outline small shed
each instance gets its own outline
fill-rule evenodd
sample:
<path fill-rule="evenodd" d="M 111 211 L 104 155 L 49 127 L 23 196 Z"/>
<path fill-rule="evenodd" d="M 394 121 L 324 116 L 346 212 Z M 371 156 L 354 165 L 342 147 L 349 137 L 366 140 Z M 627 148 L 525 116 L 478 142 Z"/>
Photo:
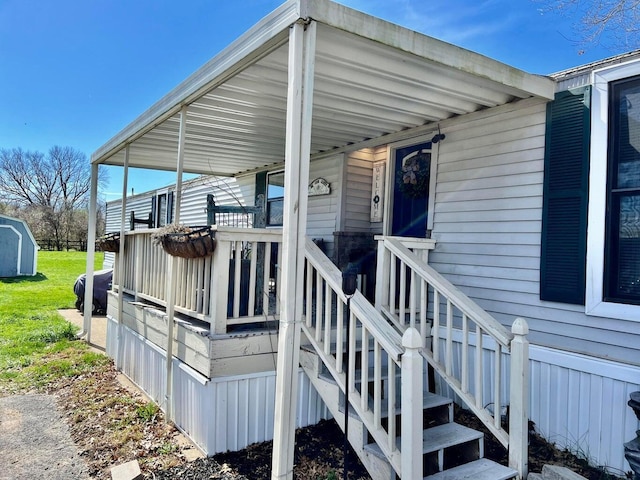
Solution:
<path fill-rule="evenodd" d="M 31 276 L 35 275 L 37 271 L 37 252 L 39 248 L 27 224 L 22 220 L 4 215 L 0 215 L 0 277 Z"/>

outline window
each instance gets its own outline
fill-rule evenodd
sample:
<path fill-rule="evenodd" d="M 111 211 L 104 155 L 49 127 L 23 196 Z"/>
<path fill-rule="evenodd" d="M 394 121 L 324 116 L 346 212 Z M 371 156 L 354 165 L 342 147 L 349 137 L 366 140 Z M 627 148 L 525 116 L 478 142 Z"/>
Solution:
<path fill-rule="evenodd" d="M 173 192 L 167 192 L 169 193 L 164 193 L 153 196 L 151 200 L 152 204 L 152 213 L 151 211 L 153 226 L 157 228 L 165 226 L 173 221 Z"/>
<path fill-rule="evenodd" d="M 283 226 L 284 190 L 284 171 L 279 172 L 269 173 L 267 176 L 267 218 L 266 222 L 268 226 Z"/>
<path fill-rule="evenodd" d="M 640 61 L 617 65 L 594 72 L 593 87 L 591 151 L 591 165 L 589 177 L 589 230 L 587 240 L 586 314 L 623 319 L 640 320 Z"/>
<path fill-rule="evenodd" d="M 167 194 L 162 194 L 157 196 L 157 212 L 158 212 L 156 220 L 156 227 L 161 227 L 166 225 L 167 207 Z"/>
<path fill-rule="evenodd" d="M 605 301 L 640 304 L 640 77 L 611 82 L 609 96 L 609 137 L 607 193 L 607 219 L 605 243 Z"/>

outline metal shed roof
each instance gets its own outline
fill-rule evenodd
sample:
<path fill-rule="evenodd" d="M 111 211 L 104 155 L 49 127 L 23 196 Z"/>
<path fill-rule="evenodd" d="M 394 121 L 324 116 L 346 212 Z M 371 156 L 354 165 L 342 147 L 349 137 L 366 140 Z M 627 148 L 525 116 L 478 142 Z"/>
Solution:
<path fill-rule="evenodd" d="M 129 165 L 133 167 L 176 170 L 181 107 L 187 105 L 184 172 L 230 175 L 284 162 L 288 57 L 288 30 L 296 21 L 317 22 L 311 149 L 312 155 L 358 146 L 363 142 L 386 143 L 383 136 L 427 125 L 434 125 L 444 119 L 534 96 L 551 99 L 554 91 L 554 82 L 546 77 L 531 75 L 491 59 L 384 21 L 326 0 L 293 0 L 282 5 L 154 105 L 93 154 L 91 162 L 115 165 L 124 165 L 124 146 L 130 145 Z"/>

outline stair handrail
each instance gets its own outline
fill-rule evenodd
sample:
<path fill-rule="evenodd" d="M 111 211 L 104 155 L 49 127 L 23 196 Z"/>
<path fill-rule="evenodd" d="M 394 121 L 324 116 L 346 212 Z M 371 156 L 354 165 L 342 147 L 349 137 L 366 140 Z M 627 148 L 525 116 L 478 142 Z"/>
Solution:
<path fill-rule="evenodd" d="M 434 291 L 434 316 L 440 316 L 440 294 L 447 304 L 444 364 L 440 361 L 439 348 L 439 321 L 434 324 L 431 348 L 427 339 L 429 329 L 421 328 L 424 336 L 422 352 L 426 360 L 495 436 L 509 451 L 509 466 L 517 470 L 520 478 L 526 478 L 528 463 L 528 389 L 529 363 L 527 334 L 528 330 L 527 322 L 521 318 L 516 318 L 510 331 L 445 278 L 395 238 L 386 237 L 379 244 L 397 258 L 423 281 L 423 286 L 431 285 Z M 483 386 L 477 372 L 482 370 L 483 360 L 483 338 L 486 334 L 495 341 L 493 386 L 494 406 L 493 414 L 487 411 L 482 400 Z M 462 327 L 462 344 L 461 379 L 456 378 L 452 371 L 452 331 L 454 305 L 460 312 Z M 501 420 L 501 391 L 503 353 L 510 353 L 509 433 L 503 428 Z M 469 361 L 469 321 L 476 323 L 475 367 L 476 373 L 476 389 L 480 390 L 480 397 L 470 391 L 469 371 L 464 371 Z M 392 319 L 394 324 L 404 330 L 396 319 Z M 422 312 L 422 321 L 426 320 L 426 312 Z M 422 300 L 422 307 L 426 306 L 426 300 Z"/>
<path fill-rule="evenodd" d="M 380 314 L 375 308 L 360 291 L 356 290 L 355 294 L 351 299 L 351 309 L 353 313 L 361 318 L 371 333 L 375 333 L 376 337 L 386 351 L 392 354 L 395 361 L 399 361 L 404 351 L 402 344 L 402 337 L 393 327 L 386 322 L 374 322 L 373 319 L 382 318 Z M 328 282 L 333 291 L 336 293 L 342 302 L 346 303 L 347 298 L 342 291 L 342 279 L 340 271 L 310 238 L 306 238 L 306 258 L 315 268 L 322 272 L 323 279 Z"/>
<path fill-rule="evenodd" d="M 398 444 L 395 422 L 390 422 L 386 428 L 381 424 L 382 414 L 385 407 L 390 418 L 394 418 L 396 413 L 412 411 L 410 407 L 423 404 L 409 397 L 408 390 L 400 389 L 402 410 L 397 409 L 395 402 L 397 379 L 407 388 L 420 384 L 412 377 L 423 374 L 409 367 L 411 355 L 407 357 L 406 362 L 402 360 L 406 351 L 401 335 L 361 293 L 356 291 L 350 301 L 350 317 L 344 320 L 341 307 L 348 301 L 342 290 L 341 272 L 311 240 L 307 238 L 305 251 L 307 277 L 306 290 L 306 313 L 302 328 L 307 340 L 343 392 L 348 388 L 350 408 L 356 413 L 395 471 L 401 476 L 403 465 L 408 467 L 414 451 L 421 450 L 421 443 L 414 445 L 405 438 L 413 429 L 403 427 L 400 444 Z M 369 345 L 368 349 L 360 351 L 360 390 L 356 386 L 355 372 L 356 358 L 356 335 L 360 338 L 361 345 Z M 336 296 L 339 307 L 335 310 L 335 327 L 331 322 L 331 303 L 328 309 L 326 299 Z M 345 326 L 348 330 L 349 344 L 343 349 Z M 382 381 L 387 376 L 387 396 L 383 394 Z M 331 352 L 332 335 L 335 335 L 335 352 Z M 410 413 L 415 427 L 417 427 L 417 420 Z M 387 366 L 383 365 L 382 357 L 387 359 Z M 374 358 L 369 359 L 369 347 Z M 312 307 L 312 296 L 317 308 Z M 347 355 L 347 360 L 343 362 L 343 355 Z M 345 373 L 348 369 L 348 385 Z M 409 451 L 403 448 L 410 444 Z M 369 390 L 370 381 L 374 386 Z"/>
<path fill-rule="evenodd" d="M 423 262 L 397 239 L 386 237 L 384 240 L 384 246 L 403 261 L 420 276 L 428 279 L 432 279 L 432 283 L 438 285 L 438 289 L 445 297 L 449 299 L 466 315 L 475 319 L 476 323 L 480 324 L 483 330 L 502 345 L 503 347 L 508 348 L 513 338 L 513 334 L 492 316 L 478 305 L 443 276 L 432 267 Z"/>

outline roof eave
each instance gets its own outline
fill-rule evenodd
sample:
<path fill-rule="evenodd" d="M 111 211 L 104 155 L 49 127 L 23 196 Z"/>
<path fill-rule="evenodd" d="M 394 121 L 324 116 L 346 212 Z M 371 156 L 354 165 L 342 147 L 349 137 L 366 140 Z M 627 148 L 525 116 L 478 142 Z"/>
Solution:
<path fill-rule="evenodd" d="M 178 113 L 183 105 L 189 104 L 213 88 L 221 84 L 287 42 L 289 27 L 297 21 L 311 19 L 367 39 L 417 56 L 446 67 L 459 70 L 501 85 L 513 90 L 515 98 L 537 97 L 552 100 L 555 90 L 555 82 L 550 78 L 530 74 L 484 56 L 427 36 L 327 0 L 290 0 L 271 13 L 161 99 L 96 151 L 91 158 L 92 163 L 108 163 L 109 158 L 122 151 L 124 147 L 138 139 L 160 124 Z"/>
<path fill-rule="evenodd" d="M 180 111 L 182 106 L 190 103 L 200 96 L 253 63 L 287 41 L 289 27 L 301 18 L 300 11 L 300 1 L 290 0 L 273 11 L 226 48 L 182 82 L 92 154 L 91 163 L 103 163 L 110 157 L 135 140 Z"/>
<path fill-rule="evenodd" d="M 525 72 L 485 56 L 428 36 L 333 2 L 329 0 L 304 0 L 305 6 L 301 11 L 304 16 L 320 22 L 418 56 L 442 65 L 473 74 L 531 94 L 531 95 L 553 100 L 555 90 L 555 82 L 550 78 Z"/>

